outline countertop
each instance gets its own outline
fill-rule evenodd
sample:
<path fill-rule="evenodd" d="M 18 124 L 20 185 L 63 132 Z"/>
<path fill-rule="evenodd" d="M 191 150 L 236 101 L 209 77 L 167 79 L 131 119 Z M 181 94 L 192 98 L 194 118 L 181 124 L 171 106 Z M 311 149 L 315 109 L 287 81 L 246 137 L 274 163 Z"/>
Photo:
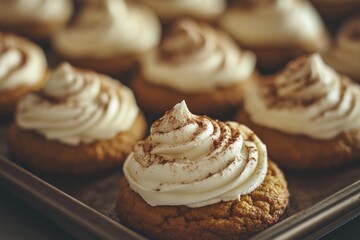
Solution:
<path fill-rule="evenodd" d="M 27 205 L 4 188 L 0 186 L 0 239 L 9 240 L 65 240 L 74 240 L 74 238 L 67 234 L 67 233 Z M 322 238 L 320 240 L 334 240 L 338 239 L 355 240 L 360 240 L 360 217 L 358 217 Z"/>

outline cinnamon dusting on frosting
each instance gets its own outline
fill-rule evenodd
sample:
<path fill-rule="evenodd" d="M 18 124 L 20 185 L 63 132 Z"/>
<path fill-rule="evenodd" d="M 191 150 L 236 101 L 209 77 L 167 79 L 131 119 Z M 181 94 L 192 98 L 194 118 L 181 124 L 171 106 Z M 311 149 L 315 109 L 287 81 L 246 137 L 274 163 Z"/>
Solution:
<path fill-rule="evenodd" d="M 42 82 L 46 72 L 46 59 L 44 54 L 40 47 L 19 36 L 12 35 L 10 34 L 0 33 L 0 91 L 8 91 L 21 86 L 26 86 L 37 85 L 41 80 Z"/>
<path fill-rule="evenodd" d="M 188 110 L 184 101 L 177 105 L 152 125 L 149 137 L 137 144 L 133 152 L 126 161 L 124 167 L 124 174 L 128 178 L 131 188 L 138 193 L 151 205 L 186 205 L 192 207 L 199 207 L 217 202 L 237 199 L 242 195 L 250 192 L 260 185 L 267 170 L 267 157 L 266 148 L 252 132 L 244 126 L 234 122 L 221 122 L 205 116 L 194 115 Z"/>
<path fill-rule="evenodd" d="M 300 58 L 291 63 L 281 72 L 272 77 L 252 82 L 248 84 L 246 95 L 245 107 L 250 115 L 252 121 L 258 124 L 294 134 L 303 134 L 314 138 L 327 139 L 332 138 L 343 132 L 360 127 L 360 87 L 351 82 L 348 78 L 336 72 L 324 63 L 318 54 L 314 54 L 309 56 Z"/>
<path fill-rule="evenodd" d="M 207 91 L 219 87 L 223 87 L 233 83 L 244 81 L 250 77 L 254 70 L 255 60 L 255 56 L 253 53 L 239 49 L 237 45 L 226 33 L 207 24 L 189 19 L 181 19 L 175 23 L 170 32 L 165 35 L 159 47 L 145 54 L 141 61 L 141 69 L 145 79 L 153 84 L 164 85 L 182 92 L 192 92 Z"/>
<path fill-rule="evenodd" d="M 89 71 L 84 71 L 74 68 L 67 63 L 63 63 L 53 72 L 44 88 L 40 93 L 27 95 L 18 103 L 18 112 L 16 116 L 17 125 L 25 129 L 34 130 L 51 140 L 59 141 L 65 144 L 74 145 L 91 143 L 103 139 L 110 139 L 114 137 L 119 133 L 127 130 L 131 127 L 138 114 L 138 109 L 133 95 L 131 91 L 120 83 L 106 76 Z"/>

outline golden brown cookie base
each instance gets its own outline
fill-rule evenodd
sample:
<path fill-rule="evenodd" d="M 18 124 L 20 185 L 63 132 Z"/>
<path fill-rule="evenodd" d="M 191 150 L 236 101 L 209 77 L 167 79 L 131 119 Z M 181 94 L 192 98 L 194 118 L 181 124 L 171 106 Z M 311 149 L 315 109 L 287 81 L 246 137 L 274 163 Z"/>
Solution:
<path fill-rule="evenodd" d="M 32 131 L 22 129 L 15 125 L 11 126 L 9 133 L 9 150 L 12 157 L 31 168 L 49 173 L 72 174 L 86 174 L 103 171 L 121 165 L 127 156 L 133 149 L 134 144 L 144 136 L 146 129 L 146 124 L 145 119 L 142 114 L 139 114 L 132 127 L 128 131 L 120 133 L 112 139 L 108 140 L 102 140 L 89 144 L 83 144 L 76 146 L 67 145 L 56 141 L 51 141 L 39 134 Z"/>
<path fill-rule="evenodd" d="M 4 92 L 0 91 L 0 119 L 8 119 L 12 118 L 13 115 L 16 107 L 17 102 L 25 95 L 28 93 L 37 91 L 41 89 L 45 84 L 47 80 L 48 76 L 48 73 L 44 73 L 44 75 L 43 79 L 36 84 L 31 86 L 22 86 L 12 90 Z"/>
<path fill-rule="evenodd" d="M 220 87 L 208 92 L 201 92 L 192 94 L 179 92 L 170 88 L 153 84 L 146 80 L 139 73 L 132 81 L 130 84 L 134 92 L 139 106 L 145 111 L 154 116 L 161 116 L 175 105 L 183 100 L 185 100 L 192 113 L 197 114 L 205 114 L 213 117 L 220 118 L 220 117 L 234 112 L 242 105 L 243 99 L 243 90 L 242 88 L 243 82 L 241 82 L 220 88 Z"/>
<path fill-rule="evenodd" d="M 342 165 L 355 160 L 360 160 L 360 130 L 344 133 L 331 140 L 319 140 L 300 135 L 289 134 L 255 124 L 249 119 L 249 115 L 243 110 L 237 117 L 237 121 L 247 126 L 255 132 L 262 141 L 266 144 L 270 158 L 277 162 L 280 165 L 285 168 L 297 170 L 316 169 L 320 169 Z"/>
<path fill-rule="evenodd" d="M 256 54 L 257 60 L 257 66 L 262 72 L 267 74 L 276 72 L 282 68 L 291 60 L 303 55 L 312 53 L 317 52 L 322 52 L 328 48 L 330 41 L 327 33 L 320 33 L 317 41 L 304 42 L 302 46 L 298 45 L 268 46 L 253 46 L 247 45 L 243 43 L 238 43 L 242 48 L 250 50 Z"/>
<path fill-rule="evenodd" d="M 120 218 L 121 222 L 135 230 L 151 238 L 162 239 L 205 239 L 209 240 L 216 239 L 240 239 L 247 238 L 277 222 L 283 213 L 288 203 L 289 194 L 287 188 L 287 184 L 282 173 L 274 163 L 269 161 L 268 171 L 264 182 L 256 190 L 249 194 L 242 196 L 240 200 L 223 202 L 198 208 L 191 208 L 184 206 L 163 206 L 153 207 L 147 204 L 138 194 L 131 190 L 125 177 L 120 181 L 120 192 L 117 204 L 117 211 Z"/>
<path fill-rule="evenodd" d="M 13 24 L 4 22 L 0 23 L 0 29 L 3 31 L 7 31 L 19 34 L 37 41 L 47 39 L 51 37 L 51 35 L 63 27 L 67 23 L 64 21 L 59 21 L 57 22 L 47 22 L 46 24 L 36 23 L 35 23 Z"/>
<path fill-rule="evenodd" d="M 122 82 L 126 82 L 126 80 L 120 79 L 126 76 L 133 71 L 137 64 L 137 56 L 129 54 L 127 55 L 119 56 L 108 58 L 76 58 L 64 55 L 59 50 L 54 54 L 56 54 L 58 62 L 67 61 L 72 65 L 84 69 L 88 69 L 111 76 L 117 78 Z"/>
<path fill-rule="evenodd" d="M 312 3 L 318 11 L 327 24 L 334 25 L 339 25 L 344 19 L 348 18 L 360 11 L 360 1 L 354 1 L 350 2 L 346 1 L 332 1 L 334 2 L 329 1 L 326 3 L 321 3 L 317 1 L 311 0 Z"/>

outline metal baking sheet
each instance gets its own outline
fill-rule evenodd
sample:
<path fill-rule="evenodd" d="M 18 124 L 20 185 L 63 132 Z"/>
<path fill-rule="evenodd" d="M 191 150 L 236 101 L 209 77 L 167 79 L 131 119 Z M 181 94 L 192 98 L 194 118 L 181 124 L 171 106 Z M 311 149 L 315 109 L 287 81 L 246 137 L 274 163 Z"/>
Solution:
<path fill-rule="evenodd" d="M 30 172 L 9 159 L 6 144 L 7 126 L 3 124 L 0 128 L 0 155 L 5 156 L 0 158 L 0 183 L 47 216 L 71 234 L 80 239 L 144 239 L 144 237 L 120 224 L 114 210 L 117 197 L 119 193 L 118 183 L 122 175 L 121 169 L 97 175 L 82 177 L 52 177 Z M 360 214 L 360 164 L 354 164 L 342 167 L 323 171 L 299 172 L 284 171 L 288 182 L 291 195 L 290 203 L 282 220 L 264 231 L 254 236 L 253 239 L 316 239 L 352 219 Z"/>

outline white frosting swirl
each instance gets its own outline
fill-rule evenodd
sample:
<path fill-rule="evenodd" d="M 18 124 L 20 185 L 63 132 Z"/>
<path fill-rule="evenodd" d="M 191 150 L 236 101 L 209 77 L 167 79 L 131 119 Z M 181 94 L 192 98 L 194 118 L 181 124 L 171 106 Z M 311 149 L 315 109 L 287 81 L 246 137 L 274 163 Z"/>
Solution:
<path fill-rule="evenodd" d="M 230 201 L 239 199 L 241 195 L 248 194 L 262 184 L 267 172 L 267 154 L 266 147 L 253 132 L 243 125 L 233 122 L 222 122 L 203 116 L 197 116 L 190 113 L 184 101 L 177 105 L 152 125 L 150 136 L 136 145 L 134 152 L 130 154 L 124 165 L 124 173 L 132 189 L 139 194 L 150 206 L 167 205 L 185 205 L 191 207 L 199 207 L 216 203 L 222 201 Z"/>
<path fill-rule="evenodd" d="M 325 28 L 318 14 L 308 1 L 299 0 L 260 0 L 256 1 L 251 1 L 252 6 L 243 7 L 237 6 L 228 10 L 221 19 L 221 25 L 235 37 L 240 42 L 248 46 L 262 46 L 305 45 L 310 42 L 316 45 L 320 35 L 321 36 L 325 34 Z"/>
<path fill-rule="evenodd" d="M 172 30 L 164 39 L 160 46 L 144 55 L 141 62 L 141 66 L 143 75 L 146 80 L 155 84 L 164 85 L 183 92 L 196 92 L 209 90 L 220 86 L 224 86 L 247 79 L 253 73 L 255 64 L 255 55 L 247 51 L 241 51 L 233 40 L 228 35 L 205 24 L 198 23 L 188 19 L 177 22 Z"/>
<path fill-rule="evenodd" d="M 22 86 L 29 86 L 36 85 L 44 79 L 47 69 L 47 64 L 45 55 L 41 48 L 30 42 L 18 36 L 0 33 L 0 91 L 9 91 Z"/>
<path fill-rule="evenodd" d="M 349 76 L 355 80 L 360 81 L 360 15 L 348 21 L 340 30 L 337 36 L 335 46 L 328 51 L 328 52 L 324 54 L 324 58 L 325 62 L 338 71 Z"/>
<path fill-rule="evenodd" d="M 128 5 L 122 0 L 103 0 L 101 1 L 94 1 L 87 3 L 78 16 L 73 25 L 58 32 L 53 39 L 53 45 L 58 51 L 67 56 L 80 58 L 84 57 L 105 58 L 119 55 L 120 54 L 132 54 L 146 51 L 154 47 L 158 44 L 160 36 L 160 24 L 155 14 L 149 9 L 144 6 L 138 5 Z"/>
<path fill-rule="evenodd" d="M 73 9 L 73 4 L 71 0 L 0 0 L 0 20 L 3 24 L 5 22 L 13 24 L 45 23 L 52 22 L 59 22 L 67 21 L 71 16 Z"/>
<path fill-rule="evenodd" d="M 249 114 L 252 121 L 258 124 L 292 134 L 301 134 L 318 139 L 331 139 L 335 137 L 340 133 L 360 128 L 360 86 L 353 83 L 348 79 L 339 75 L 333 70 L 323 63 L 322 59 L 317 53 L 308 57 L 303 57 L 289 64 L 283 72 L 272 78 L 264 79 L 257 81 L 249 82 L 245 94 L 245 109 Z"/>
<path fill-rule="evenodd" d="M 168 19 L 173 19 L 184 16 L 193 17 L 210 20 L 217 17 L 222 14 L 226 7 L 226 0 L 142 0 L 145 2 L 157 12 L 161 18 Z"/>
<path fill-rule="evenodd" d="M 17 124 L 22 128 L 31 130 L 35 130 L 50 140 L 56 140 L 69 145 L 77 145 L 81 143 L 91 143 L 98 140 L 109 139 L 113 138 L 120 132 L 128 130 L 133 124 L 139 112 L 138 108 L 131 90 L 124 86 L 119 82 L 106 76 L 92 72 L 77 70 L 73 68 L 68 64 L 64 63 L 57 68 L 53 73 L 41 94 L 29 94 L 22 99 L 18 105 L 18 111 L 16 117 Z"/>

